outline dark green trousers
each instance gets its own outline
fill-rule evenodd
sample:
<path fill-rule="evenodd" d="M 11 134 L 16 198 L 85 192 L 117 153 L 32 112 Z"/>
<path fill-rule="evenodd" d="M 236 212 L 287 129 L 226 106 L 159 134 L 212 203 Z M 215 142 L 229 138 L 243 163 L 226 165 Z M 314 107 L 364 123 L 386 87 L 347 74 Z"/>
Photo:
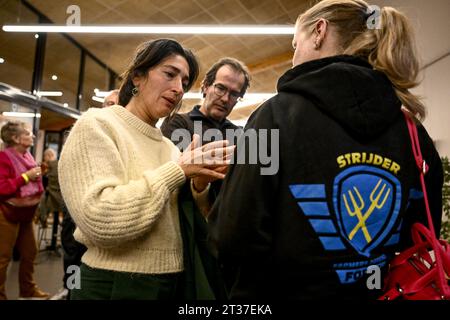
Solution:
<path fill-rule="evenodd" d="M 81 288 L 71 290 L 70 296 L 71 300 L 117 300 L 121 299 L 130 300 L 177 300 L 177 287 L 180 281 L 182 273 L 155 275 L 121 272 L 92 268 L 84 264 L 80 266 L 81 280 Z"/>

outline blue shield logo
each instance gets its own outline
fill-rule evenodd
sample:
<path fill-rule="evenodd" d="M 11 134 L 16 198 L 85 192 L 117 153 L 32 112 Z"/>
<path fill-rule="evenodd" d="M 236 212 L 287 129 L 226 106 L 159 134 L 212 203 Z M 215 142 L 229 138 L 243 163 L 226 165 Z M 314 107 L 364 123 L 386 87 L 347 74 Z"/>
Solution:
<path fill-rule="evenodd" d="M 379 245 L 390 234 L 399 214 L 401 202 L 401 185 L 396 177 L 384 170 L 367 166 L 356 166 L 348 169 L 339 174 L 335 179 L 333 189 L 333 201 L 340 233 L 350 244 L 355 249 L 363 256 L 370 257 L 371 251 Z"/>

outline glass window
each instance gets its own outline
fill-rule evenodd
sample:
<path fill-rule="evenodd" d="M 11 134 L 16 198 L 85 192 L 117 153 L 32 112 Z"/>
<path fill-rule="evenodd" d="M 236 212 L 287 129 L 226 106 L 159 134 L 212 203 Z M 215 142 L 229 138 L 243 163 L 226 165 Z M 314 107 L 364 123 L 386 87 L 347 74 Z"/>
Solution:
<path fill-rule="evenodd" d="M 64 37 L 58 34 L 49 33 L 47 36 L 43 74 L 41 87 L 41 91 L 52 91 L 61 92 L 62 96 L 49 96 L 46 98 L 53 100 L 62 104 L 67 103 L 67 107 L 76 108 L 76 98 L 78 87 L 78 78 L 81 54 L 81 50 Z"/>
<path fill-rule="evenodd" d="M 91 107 L 101 107 L 102 103 L 98 101 L 92 99 L 95 94 L 94 90 L 98 89 L 100 91 L 109 91 L 109 73 L 106 68 L 105 68 L 100 65 L 88 55 L 86 55 L 85 64 L 84 76 L 83 91 L 82 100 L 80 106 L 80 111 L 84 111 Z"/>
<path fill-rule="evenodd" d="M 30 33 L 13 33 L 0 31 L 0 82 L 1 82 L 29 91 L 31 90 L 33 73 L 36 42 L 35 34 Z M 0 1 L 0 25 L 11 24 L 36 24 L 38 20 L 37 16 L 29 10 L 19 1 L 10 0 L 8 1 Z"/>

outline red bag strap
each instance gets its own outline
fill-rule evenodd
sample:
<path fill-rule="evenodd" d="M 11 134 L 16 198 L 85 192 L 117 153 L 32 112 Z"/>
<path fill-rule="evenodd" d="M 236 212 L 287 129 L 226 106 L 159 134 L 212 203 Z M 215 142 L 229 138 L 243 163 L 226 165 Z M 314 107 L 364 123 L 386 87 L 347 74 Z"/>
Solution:
<path fill-rule="evenodd" d="M 429 168 L 424 159 L 421 152 L 417 129 L 415 123 L 404 110 L 404 114 L 406 121 L 410 137 L 412 147 L 412 151 L 414 156 L 416 165 L 418 168 L 420 173 L 420 177 L 422 189 L 424 195 L 424 199 L 425 205 L 428 221 L 428 226 L 432 234 L 436 234 L 434 228 L 430 211 L 429 206 L 424 176 L 428 171 Z"/>
<path fill-rule="evenodd" d="M 427 172 L 429 168 L 422 156 L 418 135 L 417 128 L 414 122 L 411 118 L 406 111 L 403 111 L 406 121 L 409 133 L 412 146 L 412 150 L 415 160 L 415 162 L 419 170 L 420 174 L 420 178 L 422 190 L 423 191 L 425 207 L 428 221 L 428 226 L 430 230 L 432 237 L 432 245 L 434 250 L 436 263 L 436 268 L 438 269 L 439 281 L 439 286 L 443 291 L 443 295 L 447 295 L 450 294 L 447 290 L 447 282 L 445 276 L 441 254 L 442 254 L 441 245 L 438 239 L 436 239 L 436 234 L 430 211 L 426 187 L 424 177 Z"/>

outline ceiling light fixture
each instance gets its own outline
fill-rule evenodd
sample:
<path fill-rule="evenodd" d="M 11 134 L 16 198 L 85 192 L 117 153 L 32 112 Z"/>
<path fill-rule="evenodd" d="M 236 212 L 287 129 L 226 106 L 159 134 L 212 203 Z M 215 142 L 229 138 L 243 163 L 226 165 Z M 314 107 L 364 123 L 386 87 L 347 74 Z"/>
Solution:
<path fill-rule="evenodd" d="M 41 97 L 44 96 L 53 96 L 55 97 L 64 95 L 63 94 L 63 92 L 59 91 L 39 91 L 35 93 L 36 95 Z"/>
<path fill-rule="evenodd" d="M 248 93 L 243 97 L 242 101 L 249 100 L 266 100 L 271 98 L 277 93 Z"/>
<path fill-rule="evenodd" d="M 236 104 L 234 108 L 235 109 L 243 108 L 245 107 L 254 105 L 259 104 L 272 97 L 277 93 L 246 93 L 243 99 Z M 183 95 L 183 99 L 202 99 L 203 97 L 201 93 L 187 92 L 187 93 Z"/>
<path fill-rule="evenodd" d="M 0 64 L 1 64 L 5 62 L 4 58 L 0 58 Z"/>
<path fill-rule="evenodd" d="M 95 96 L 102 98 L 106 97 L 110 92 L 111 91 L 101 91 L 98 89 L 94 89 Z"/>
<path fill-rule="evenodd" d="M 235 108 L 240 108 L 260 103 L 274 96 L 277 93 L 247 93 L 242 100 L 237 103 Z M 199 100 L 203 99 L 202 92 L 188 92 L 183 95 L 183 100 Z M 95 96 L 92 96 L 92 100 L 102 103 L 104 102 L 104 98 L 108 95 L 109 91 L 101 91 L 95 88 Z"/>
<path fill-rule="evenodd" d="M 104 102 L 104 98 L 99 97 L 95 96 L 92 96 L 92 100 L 102 103 Z"/>
<path fill-rule="evenodd" d="M 52 77 L 52 80 L 56 80 L 59 78 L 55 75 L 52 75 L 51 79 Z"/>
<path fill-rule="evenodd" d="M 203 97 L 202 98 L 202 93 L 198 92 L 188 92 L 183 95 L 183 99 L 202 99 Z"/>
<path fill-rule="evenodd" d="M 266 100 L 274 96 L 276 94 L 274 93 L 247 93 L 242 100 L 244 101 L 251 100 Z M 201 92 L 188 92 L 183 95 L 183 99 L 202 99 L 203 97 Z M 101 91 L 97 89 L 94 89 L 95 96 L 101 98 L 103 98 L 107 96 L 110 92 L 111 91 Z"/>
<path fill-rule="evenodd" d="M 40 35 L 36 34 L 33 36 L 37 39 L 40 37 L 38 36 Z"/>
<path fill-rule="evenodd" d="M 61 33 L 106 33 L 129 34 L 189 34 L 242 35 L 294 35 L 294 26 L 282 25 L 229 25 L 225 26 L 209 25 L 129 25 L 89 26 L 90 25 L 82 26 L 48 25 L 41 24 L 39 25 L 5 25 L 1 28 L 6 32 Z"/>
<path fill-rule="evenodd" d="M 266 100 L 274 96 L 276 94 L 274 93 L 246 93 L 243 98 L 242 101 L 251 100 Z M 188 92 L 183 95 L 183 99 L 201 99 L 203 98 L 202 93 L 198 92 L 199 93 L 192 92 Z"/>
<path fill-rule="evenodd" d="M 35 118 L 33 117 L 40 118 L 41 116 L 41 114 L 40 113 L 36 113 L 18 112 L 3 112 L 3 116 L 10 117 L 16 117 L 31 118 Z"/>

